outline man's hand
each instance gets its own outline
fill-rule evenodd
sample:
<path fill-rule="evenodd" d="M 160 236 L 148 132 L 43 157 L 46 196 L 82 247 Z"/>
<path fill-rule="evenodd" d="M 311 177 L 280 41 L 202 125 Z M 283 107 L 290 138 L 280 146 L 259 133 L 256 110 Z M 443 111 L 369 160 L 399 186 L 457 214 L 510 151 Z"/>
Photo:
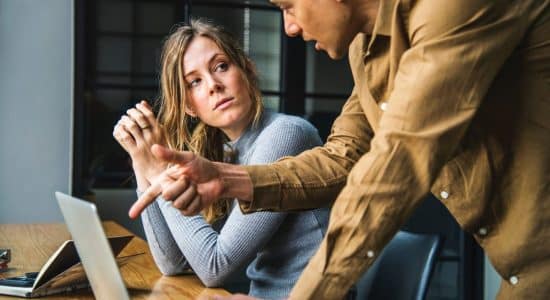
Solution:
<path fill-rule="evenodd" d="M 215 163 L 187 151 L 182 152 L 171 150 L 159 145 L 153 145 L 151 150 L 155 157 L 162 161 L 173 164 L 174 165 L 162 173 L 141 196 L 130 209 L 129 214 L 130 218 L 135 218 L 150 204 L 154 201 L 157 196 L 161 194 L 165 200 L 173 202 L 174 207 L 178 208 L 185 215 L 193 215 L 199 213 L 201 210 L 220 198 L 224 188 L 222 179 L 218 168 L 221 164 Z"/>

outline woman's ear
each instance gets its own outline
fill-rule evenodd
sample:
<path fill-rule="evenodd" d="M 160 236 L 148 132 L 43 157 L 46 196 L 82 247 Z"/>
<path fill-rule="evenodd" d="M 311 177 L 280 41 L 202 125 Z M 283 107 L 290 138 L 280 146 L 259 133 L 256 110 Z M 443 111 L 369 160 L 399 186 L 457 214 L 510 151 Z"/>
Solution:
<path fill-rule="evenodd" d="M 192 117 L 197 117 L 197 115 L 195 111 L 191 107 L 187 106 L 186 105 L 185 112 Z"/>

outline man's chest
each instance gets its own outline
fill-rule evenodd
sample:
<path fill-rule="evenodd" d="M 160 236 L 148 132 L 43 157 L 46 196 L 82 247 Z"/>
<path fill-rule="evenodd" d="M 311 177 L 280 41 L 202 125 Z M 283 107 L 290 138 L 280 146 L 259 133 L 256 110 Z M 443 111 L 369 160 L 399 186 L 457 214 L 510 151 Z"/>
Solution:
<path fill-rule="evenodd" d="M 364 50 L 366 46 L 362 46 L 363 49 L 357 52 L 350 60 L 356 88 L 360 104 L 374 131 L 378 130 L 378 125 L 381 118 L 390 105 L 390 96 L 393 89 L 393 85 L 397 68 L 396 55 L 401 55 L 393 52 L 390 38 L 383 37 L 377 39 L 375 43 L 368 50 Z M 365 44 L 366 42 L 360 42 Z"/>

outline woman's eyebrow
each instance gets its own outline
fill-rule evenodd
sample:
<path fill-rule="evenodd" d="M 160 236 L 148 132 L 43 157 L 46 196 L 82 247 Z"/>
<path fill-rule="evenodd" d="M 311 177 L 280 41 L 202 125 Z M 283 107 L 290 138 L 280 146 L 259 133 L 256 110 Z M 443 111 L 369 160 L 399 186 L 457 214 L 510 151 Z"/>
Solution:
<path fill-rule="evenodd" d="M 208 61 L 208 65 L 210 65 L 217 57 L 221 56 L 225 56 L 225 54 L 220 52 L 213 54 L 211 58 Z M 191 75 L 197 71 L 195 70 L 192 69 L 192 70 L 184 74 L 184 77 Z"/>

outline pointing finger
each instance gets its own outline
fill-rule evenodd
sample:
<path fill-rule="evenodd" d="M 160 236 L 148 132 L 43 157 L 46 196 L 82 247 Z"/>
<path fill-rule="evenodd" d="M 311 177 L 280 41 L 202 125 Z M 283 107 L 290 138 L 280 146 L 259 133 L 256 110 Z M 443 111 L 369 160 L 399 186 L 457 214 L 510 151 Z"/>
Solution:
<path fill-rule="evenodd" d="M 138 199 L 132 206 L 129 211 L 130 218 L 134 219 L 138 217 L 148 205 L 150 205 L 162 191 L 161 184 L 157 182 L 151 185 Z"/>

